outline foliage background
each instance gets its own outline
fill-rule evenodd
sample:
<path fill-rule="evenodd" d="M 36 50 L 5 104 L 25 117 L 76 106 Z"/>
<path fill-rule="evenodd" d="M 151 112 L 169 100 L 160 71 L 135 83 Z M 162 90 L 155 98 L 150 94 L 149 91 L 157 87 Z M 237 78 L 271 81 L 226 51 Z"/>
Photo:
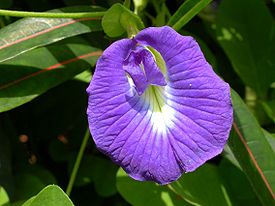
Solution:
<path fill-rule="evenodd" d="M 224 153 L 213 159 L 193 173 L 187 174 L 175 183 L 162 187 L 150 182 L 137 182 L 127 177 L 123 171 L 97 150 L 90 137 L 87 144 L 70 197 L 72 203 L 61 189 L 66 190 L 87 126 L 86 114 L 87 98 L 85 90 L 91 78 L 97 58 L 104 49 L 115 40 L 127 36 L 123 29 L 121 34 L 111 36 L 106 29 L 104 33 L 100 18 L 80 20 L 64 19 L 23 19 L 7 16 L 0 16 L 0 178 L 0 206 L 29 205 L 112 205 L 118 206 L 135 205 L 160 205 L 270 205 L 274 205 L 275 172 L 274 151 L 275 141 L 275 25 L 274 21 L 275 9 L 274 1 L 254 0 L 189 1 L 175 0 L 135 0 L 140 6 L 130 4 L 130 9 L 135 10 L 146 26 L 160 26 L 168 24 L 184 35 L 191 35 L 197 39 L 206 57 L 216 72 L 231 85 L 235 119 L 229 141 Z M 52 12 L 104 11 L 116 3 L 125 3 L 117 0 L 39 0 L 0 0 L 0 8 L 24 11 L 43 11 L 56 9 Z M 61 187 L 48 186 L 54 184 Z M 107 23 L 107 28 L 113 27 Z"/>

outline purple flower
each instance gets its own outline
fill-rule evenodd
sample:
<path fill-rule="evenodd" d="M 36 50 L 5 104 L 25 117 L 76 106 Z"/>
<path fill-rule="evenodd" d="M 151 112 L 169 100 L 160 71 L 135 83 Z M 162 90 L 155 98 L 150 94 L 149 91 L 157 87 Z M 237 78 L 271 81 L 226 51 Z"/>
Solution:
<path fill-rule="evenodd" d="M 211 158 L 221 153 L 228 137 L 232 122 L 232 108 L 230 96 L 230 87 L 217 76 L 205 59 L 196 41 L 192 37 L 182 36 L 168 26 L 156 28 L 152 27 L 142 30 L 132 39 L 124 39 L 117 41 L 107 48 L 97 63 L 93 78 L 87 90 L 89 95 L 88 118 L 91 133 L 98 149 L 107 155 L 118 164 L 133 178 L 137 180 L 147 180 L 154 181 L 160 184 L 167 184 L 179 178 L 182 173 L 194 171 L 198 167 Z"/>

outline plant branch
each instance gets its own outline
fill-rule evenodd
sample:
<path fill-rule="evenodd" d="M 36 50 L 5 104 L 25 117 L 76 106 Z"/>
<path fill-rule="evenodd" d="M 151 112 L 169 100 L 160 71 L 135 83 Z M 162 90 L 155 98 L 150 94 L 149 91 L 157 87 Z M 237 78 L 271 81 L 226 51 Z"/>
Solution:
<path fill-rule="evenodd" d="M 22 11 L 6 10 L 0 9 L 0 16 L 4 16 L 23 17 L 34 17 L 53 18 L 82 18 L 97 17 L 101 17 L 106 13 L 104 12 L 83 12 L 65 13 L 60 13 L 42 12 L 32 12 Z"/>

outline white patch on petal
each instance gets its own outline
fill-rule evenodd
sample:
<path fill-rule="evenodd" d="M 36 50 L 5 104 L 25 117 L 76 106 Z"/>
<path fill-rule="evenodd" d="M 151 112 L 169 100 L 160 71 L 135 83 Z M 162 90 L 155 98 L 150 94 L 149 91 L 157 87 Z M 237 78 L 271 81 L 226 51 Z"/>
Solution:
<path fill-rule="evenodd" d="M 170 107 L 167 105 L 163 105 L 161 109 L 161 112 L 156 112 L 152 111 L 152 116 L 151 120 L 153 127 L 153 131 L 155 131 L 158 133 L 166 134 L 167 133 L 167 129 L 172 127 L 173 126 L 173 122 L 171 120 L 173 119 L 175 111 Z"/>
<path fill-rule="evenodd" d="M 168 128 L 172 128 L 174 124 L 172 120 L 173 120 L 175 115 L 175 111 L 173 108 L 169 106 L 171 104 L 170 100 L 166 100 L 164 96 L 165 90 L 167 90 L 163 87 L 160 87 L 156 86 L 158 89 L 153 90 L 152 86 L 146 90 L 146 98 L 149 103 L 151 107 L 150 113 L 151 117 L 151 123 L 153 128 L 153 132 L 157 132 L 157 134 L 166 134 L 168 130 Z"/>

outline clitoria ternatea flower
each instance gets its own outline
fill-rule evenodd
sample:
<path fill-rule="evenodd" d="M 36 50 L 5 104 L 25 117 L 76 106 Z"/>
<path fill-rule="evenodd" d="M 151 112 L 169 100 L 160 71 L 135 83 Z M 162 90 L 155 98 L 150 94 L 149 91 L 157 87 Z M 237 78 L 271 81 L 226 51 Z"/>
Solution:
<path fill-rule="evenodd" d="M 167 184 L 179 178 L 182 173 L 193 171 L 209 159 L 221 153 L 229 135 L 232 123 L 232 108 L 229 85 L 217 76 L 205 59 L 197 43 L 192 37 L 182 36 L 168 26 L 156 28 L 152 27 L 142 30 L 133 39 L 123 39 L 115 42 L 106 49 L 98 61 L 93 78 L 87 90 L 89 97 L 87 114 L 91 133 L 98 149 L 108 156 L 119 165 L 134 179 L 143 181 L 145 180 L 154 181 L 160 184 Z"/>

